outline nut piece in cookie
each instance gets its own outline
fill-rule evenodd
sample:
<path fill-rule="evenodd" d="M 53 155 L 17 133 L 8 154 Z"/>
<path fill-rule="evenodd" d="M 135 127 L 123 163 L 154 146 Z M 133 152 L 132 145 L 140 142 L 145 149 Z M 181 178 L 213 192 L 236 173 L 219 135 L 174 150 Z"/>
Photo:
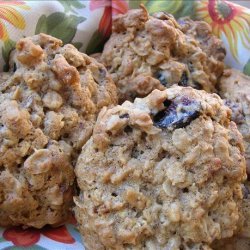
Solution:
<path fill-rule="evenodd" d="M 218 87 L 221 97 L 225 99 L 225 104 L 232 109 L 232 120 L 236 123 L 239 130 L 243 136 L 245 148 L 245 155 L 247 166 L 247 171 L 250 176 L 250 77 L 244 74 L 237 70 L 233 69 L 229 69 L 224 71 L 223 77 L 221 79 Z"/>
<path fill-rule="evenodd" d="M 222 74 L 224 67 L 223 60 L 225 56 L 225 50 L 220 40 L 212 35 L 210 27 L 202 22 L 192 22 L 186 18 L 184 27 L 184 19 L 180 26 L 172 15 L 162 12 L 156 13 L 151 17 L 145 8 L 141 6 L 141 9 L 131 10 L 127 13 L 123 15 L 118 15 L 113 19 L 112 34 L 105 46 L 101 58 L 101 60 L 107 68 L 118 88 L 118 93 L 119 101 L 132 100 L 136 97 L 143 97 L 150 93 L 153 89 L 158 89 L 162 90 L 175 84 L 182 86 L 191 86 L 197 89 L 203 89 L 209 92 L 214 92 L 217 80 Z M 192 26 L 193 30 L 189 27 Z"/>
<path fill-rule="evenodd" d="M 46 224 L 57 225 L 66 220 L 73 202 L 73 185 L 75 176 L 73 168 L 81 148 L 90 136 L 99 110 L 104 106 L 115 104 L 117 100 L 116 95 L 116 88 L 104 66 L 86 55 L 81 53 L 72 45 L 62 46 L 62 41 L 44 34 L 22 39 L 17 43 L 11 64 L 15 66 L 15 73 L 1 74 L 0 79 L 0 226 L 22 225 L 26 227 L 30 226 L 40 228 Z"/>
<path fill-rule="evenodd" d="M 83 237 L 86 249 L 199 249 L 207 249 L 217 239 L 231 237 L 241 223 L 239 210 L 243 197 L 241 185 L 246 178 L 246 170 L 242 137 L 234 122 L 230 122 L 230 109 L 225 105 L 218 95 L 187 87 L 174 86 L 163 91 L 155 90 L 144 99 L 136 98 L 134 103 L 127 101 L 120 106 L 116 106 L 110 109 L 104 108 L 100 113 L 91 138 L 85 145 L 78 159 L 75 171 L 80 190 L 79 196 L 75 198 L 76 207 L 75 211 L 80 231 Z"/>

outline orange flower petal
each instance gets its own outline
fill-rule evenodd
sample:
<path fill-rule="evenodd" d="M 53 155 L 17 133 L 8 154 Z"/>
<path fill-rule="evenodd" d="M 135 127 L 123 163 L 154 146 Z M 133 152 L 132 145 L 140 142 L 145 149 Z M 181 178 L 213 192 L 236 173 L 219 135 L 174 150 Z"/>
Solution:
<path fill-rule="evenodd" d="M 239 35 L 242 43 L 245 48 L 250 49 L 250 45 L 248 40 L 247 43 L 245 40 L 246 38 L 240 31 Z"/>
<path fill-rule="evenodd" d="M 225 35 L 227 38 L 229 44 L 230 50 L 231 51 L 234 58 L 238 61 L 238 50 L 237 52 L 238 40 L 236 36 L 235 38 L 235 34 L 233 32 L 231 25 L 226 25 L 228 26 L 224 26 L 224 31 Z"/>
<path fill-rule="evenodd" d="M 3 8 L 8 7 L 12 7 L 16 6 L 18 8 L 25 9 L 23 10 L 28 10 L 31 8 L 23 1 L 0 1 L 0 6 Z"/>
<path fill-rule="evenodd" d="M 232 27 L 235 32 L 237 32 L 237 33 L 241 38 L 242 42 L 243 42 L 245 47 L 250 47 L 250 42 L 249 31 L 248 26 L 245 25 L 244 22 L 240 22 L 240 18 L 239 20 L 237 20 L 236 19 L 232 21 Z M 246 44 L 247 43 L 249 44 Z"/>
<path fill-rule="evenodd" d="M 90 3 L 89 7 L 91 11 L 104 7 L 111 6 L 111 1 L 109 0 L 91 0 Z"/>
<path fill-rule="evenodd" d="M 218 37 L 220 37 L 220 34 L 222 30 L 221 30 L 219 25 L 213 25 L 212 28 L 213 34 L 217 36 Z"/>
<path fill-rule="evenodd" d="M 104 35 L 102 36 L 107 37 L 111 34 L 112 24 L 112 15 L 111 17 L 112 8 L 110 5 L 109 7 L 105 7 L 104 12 L 99 24 L 99 31 Z"/>
<path fill-rule="evenodd" d="M 42 230 L 42 234 L 51 239 L 55 241 L 56 241 L 67 244 L 72 244 L 76 241 L 75 240 L 69 233 L 66 227 L 64 226 L 63 226 L 56 228 L 46 227 L 43 229 Z"/>
<path fill-rule="evenodd" d="M 14 227 L 12 228 L 6 229 L 3 234 L 3 236 L 6 240 L 11 241 L 12 241 L 14 245 L 18 246 L 27 247 L 34 245 L 35 243 L 39 241 L 40 237 L 40 234 L 38 230 L 30 228 L 25 230 L 20 227 Z"/>
<path fill-rule="evenodd" d="M 14 9 L 14 8 L 7 6 L 1 6 L 0 4 L 0 18 L 1 18 L 12 24 L 15 27 L 20 29 L 24 29 L 25 27 L 25 21 L 21 14 Z"/>
<path fill-rule="evenodd" d="M 6 39 L 7 41 L 9 37 L 8 36 L 7 30 L 6 29 L 3 23 L 0 21 L 0 40 L 6 41 Z"/>
<path fill-rule="evenodd" d="M 117 1 L 112 1 L 112 15 L 121 14 L 123 14 L 127 12 L 128 10 L 128 3 L 124 0 L 115 0 Z"/>
<path fill-rule="evenodd" d="M 250 17 L 249 13 L 241 13 L 243 14 L 239 17 L 244 20 L 249 24 L 250 24 Z"/>
<path fill-rule="evenodd" d="M 196 12 L 197 18 L 205 21 L 211 25 L 213 33 L 220 38 L 223 32 L 224 36 L 225 35 L 227 40 L 233 57 L 238 61 L 238 39 L 240 39 L 245 47 L 248 48 L 250 47 L 250 39 L 249 35 L 250 29 L 249 30 L 250 22 L 250 17 L 248 13 L 246 13 L 246 8 L 236 5 L 228 1 L 220 1 L 229 6 L 231 11 L 228 16 L 224 17 L 219 11 L 217 7 L 218 0 L 202 0 L 196 3 L 197 14 Z"/>

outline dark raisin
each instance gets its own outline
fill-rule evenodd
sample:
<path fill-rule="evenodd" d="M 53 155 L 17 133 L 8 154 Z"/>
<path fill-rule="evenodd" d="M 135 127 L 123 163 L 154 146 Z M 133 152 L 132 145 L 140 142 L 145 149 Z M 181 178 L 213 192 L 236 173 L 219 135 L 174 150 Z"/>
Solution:
<path fill-rule="evenodd" d="M 158 113 L 154 118 L 154 122 L 155 126 L 162 128 L 170 128 L 168 129 L 182 128 L 190 124 L 192 120 L 196 119 L 199 116 L 200 112 L 200 105 L 198 102 L 187 97 L 180 97 L 182 98 L 177 98 L 172 101 L 170 105 L 163 110 Z"/>
<path fill-rule="evenodd" d="M 245 122 L 245 117 L 242 107 L 239 103 L 234 102 L 230 100 L 224 100 L 225 105 L 229 107 L 232 111 L 232 120 L 237 124 L 241 124 Z"/>
<path fill-rule="evenodd" d="M 124 132 L 129 133 L 131 133 L 133 131 L 131 127 L 130 126 L 126 126 L 124 129 Z"/>
<path fill-rule="evenodd" d="M 161 72 L 157 72 L 155 76 L 160 82 L 163 86 L 167 86 L 168 83 L 165 77 L 163 72 L 159 71 Z"/>
<path fill-rule="evenodd" d="M 223 47 L 218 47 L 216 50 L 216 51 L 219 55 L 219 53 L 226 55 L 226 49 Z"/>
<path fill-rule="evenodd" d="M 188 68 L 190 72 L 193 72 L 194 71 L 194 67 L 192 62 L 188 62 Z"/>
<path fill-rule="evenodd" d="M 126 113 L 121 115 L 118 117 L 122 119 L 125 118 L 129 118 L 129 114 Z"/>
<path fill-rule="evenodd" d="M 195 89 L 202 90 L 203 88 L 201 84 L 195 81 L 194 83 L 193 81 L 193 85 L 195 86 L 193 86 Z"/>
<path fill-rule="evenodd" d="M 103 79 L 106 77 L 106 70 L 102 68 L 99 69 L 100 78 Z"/>
<path fill-rule="evenodd" d="M 98 206 L 96 206 L 93 208 L 93 212 L 97 214 L 98 212 Z"/>
<path fill-rule="evenodd" d="M 158 163 L 159 162 L 164 159 L 169 157 L 169 153 L 166 151 L 162 149 L 163 150 L 159 151 L 157 159 Z"/>
<path fill-rule="evenodd" d="M 131 154 L 132 159 L 133 158 L 138 158 L 140 154 L 140 152 L 137 147 L 138 146 L 136 143 L 132 149 Z"/>
<path fill-rule="evenodd" d="M 183 73 L 179 82 L 178 83 L 179 86 L 183 86 L 184 87 L 188 86 L 188 83 L 189 79 L 187 73 L 188 72 L 183 72 Z"/>
<path fill-rule="evenodd" d="M 13 72 L 15 72 L 17 68 L 16 63 L 14 63 L 13 68 Z"/>
<path fill-rule="evenodd" d="M 247 186 L 245 185 L 244 184 L 242 188 L 243 198 L 246 199 L 247 199 L 249 194 L 249 190 Z"/>
<path fill-rule="evenodd" d="M 179 19 L 177 20 L 179 25 L 182 26 L 186 25 L 187 23 L 185 19 Z"/>
<path fill-rule="evenodd" d="M 170 100 L 166 99 L 163 103 L 165 107 L 169 107 L 170 106 L 172 102 Z"/>

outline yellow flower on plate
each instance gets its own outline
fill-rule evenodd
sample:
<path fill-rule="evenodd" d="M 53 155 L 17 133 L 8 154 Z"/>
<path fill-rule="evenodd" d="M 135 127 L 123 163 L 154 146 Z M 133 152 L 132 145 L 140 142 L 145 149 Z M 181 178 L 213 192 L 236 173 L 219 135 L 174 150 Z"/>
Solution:
<path fill-rule="evenodd" d="M 24 30 L 25 26 L 25 20 L 21 14 L 17 11 L 17 8 L 26 10 L 30 9 L 30 7 L 26 5 L 24 1 L 0 1 L 0 40 L 7 41 L 9 38 L 8 32 L 5 25 L 6 22 L 12 25 L 16 28 Z"/>
<path fill-rule="evenodd" d="M 250 11 L 246 8 L 232 3 L 227 1 L 221 0 L 202 0 L 197 2 L 196 14 L 198 19 L 202 19 L 211 25 L 214 34 L 221 38 L 223 33 L 224 34 L 229 44 L 231 53 L 236 60 L 238 60 L 238 39 L 240 38 L 243 46 L 250 49 L 250 38 L 249 34 L 250 30 Z"/>

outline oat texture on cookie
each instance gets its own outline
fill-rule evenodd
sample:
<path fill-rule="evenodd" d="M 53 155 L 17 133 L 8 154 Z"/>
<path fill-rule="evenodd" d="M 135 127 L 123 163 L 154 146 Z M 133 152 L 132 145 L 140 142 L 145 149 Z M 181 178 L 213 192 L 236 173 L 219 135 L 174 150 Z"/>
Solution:
<path fill-rule="evenodd" d="M 173 86 L 163 91 L 155 90 L 145 98 L 136 98 L 133 103 L 127 101 L 110 109 L 105 108 L 100 112 L 91 137 L 85 145 L 76 165 L 75 170 L 80 191 L 79 196 L 75 198 L 76 207 L 75 212 L 86 249 L 102 250 L 107 249 L 131 249 L 135 250 L 150 249 L 210 249 L 211 245 L 215 240 L 231 237 L 238 229 L 241 224 L 242 184 L 246 177 L 243 140 L 234 122 L 230 121 L 230 110 L 223 102 L 217 94 L 211 94 L 188 87 Z"/>
<path fill-rule="evenodd" d="M 242 135 L 244 140 L 245 150 L 245 155 L 247 167 L 247 171 L 250 176 L 250 77 L 245 75 L 239 71 L 234 69 L 225 70 L 218 87 L 219 89 L 219 93 L 225 101 L 225 103 L 232 111 L 232 120 L 236 123 L 238 128 Z"/>
<path fill-rule="evenodd" d="M 118 15 L 113 19 L 112 34 L 105 46 L 100 59 L 107 68 L 118 88 L 118 94 L 120 102 L 127 100 L 132 100 L 136 97 L 142 97 L 147 95 L 154 89 L 158 89 L 162 90 L 175 84 L 182 86 L 191 86 L 198 89 L 203 89 L 209 92 L 214 92 L 217 81 L 223 72 L 224 66 L 223 60 L 225 56 L 225 50 L 222 43 L 219 39 L 212 35 L 211 28 L 204 22 L 198 22 L 187 19 L 183 19 L 177 22 L 171 14 L 160 12 L 150 16 L 145 8 L 141 6 L 141 9 L 131 10 L 127 13 L 123 15 Z"/>
<path fill-rule="evenodd" d="M 248 181 L 244 184 L 243 191 L 243 201 L 241 211 L 242 209 L 242 214 L 243 218 L 241 228 L 240 226 L 239 230 L 236 235 L 230 238 L 221 240 L 215 241 L 212 247 L 215 250 L 222 250 L 220 249 L 229 250 L 249 250 L 250 248 L 250 182 Z"/>
<path fill-rule="evenodd" d="M 0 76 L 0 226 L 20 225 L 40 228 L 47 224 L 58 225 L 66 220 L 69 209 L 72 204 L 74 173 L 73 167 L 81 148 L 90 137 L 97 114 L 102 107 L 116 103 L 116 88 L 104 66 L 86 55 L 77 51 L 75 47 L 69 44 L 62 46 L 62 41 L 45 34 L 41 34 L 25 38 L 18 41 L 10 63 L 12 71 Z"/>

